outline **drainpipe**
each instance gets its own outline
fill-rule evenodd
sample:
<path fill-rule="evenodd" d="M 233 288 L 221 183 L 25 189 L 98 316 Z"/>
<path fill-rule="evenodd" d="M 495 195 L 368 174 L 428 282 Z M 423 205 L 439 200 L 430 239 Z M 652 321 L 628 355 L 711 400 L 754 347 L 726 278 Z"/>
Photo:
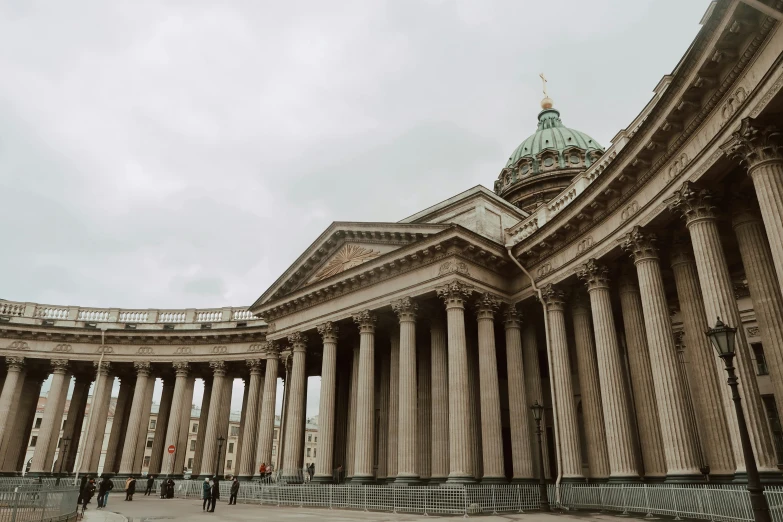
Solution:
<path fill-rule="evenodd" d="M 552 357 L 550 340 L 548 316 L 546 306 L 544 302 L 541 289 L 537 286 L 532 276 L 518 261 L 511 251 L 511 245 L 506 244 L 506 250 L 509 257 L 513 262 L 530 280 L 532 288 L 536 292 L 543 309 L 543 313 L 545 329 L 545 339 L 550 379 L 550 388 L 552 397 L 555 443 L 557 458 L 557 467 L 558 473 L 556 481 L 556 505 L 560 505 L 560 485 L 562 477 L 562 449 L 561 451 L 558 417 L 558 403 L 556 389 L 554 385 L 554 375 L 552 367 Z M 541 451 L 539 458 L 543 458 L 543 447 Z"/>

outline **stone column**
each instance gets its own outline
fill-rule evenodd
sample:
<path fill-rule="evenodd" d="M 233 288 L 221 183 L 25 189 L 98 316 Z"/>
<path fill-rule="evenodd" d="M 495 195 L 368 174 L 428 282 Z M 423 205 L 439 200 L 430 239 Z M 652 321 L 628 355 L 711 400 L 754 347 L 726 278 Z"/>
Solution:
<path fill-rule="evenodd" d="M 470 422 L 470 405 L 468 387 L 468 362 L 464 315 L 465 301 L 471 297 L 474 290 L 473 286 L 455 280 L 444 286 L 435 288 L 437 295 L 444 300 L 446 309 L 448 340 L 447 346 L 448 352 L 449 410 L 449 470 L 448 483 L 463 484 L 470 484 L 475 482 L 471 457 L 472 440 Z"/>
<path fill-rule="evenodd" d="M 174 461 L 176 457 L 168 454 L 167 450 L 168 446 L 167 441 L 169 432 L 173 430 L 170 419 L 175 388 L 175 380 L 168 376 L 163 379 L 163 385 L 160 404 L 158 412 L 151 451 L 150 462 L 148 470 L 148 475 L 159 475 L 162 468 L 162 461 L 167 458 Z M 173 438 L 177 441 L 173 443 L 175 447 L 175 451 L 186 451 L 186 448 L 179 448 L 178 443 L 178 425 L 177 430 L 172 433 Z M 180 404 L 177 408 L 181 408 Z"/>
<path fill-rule="evenodd" d="M 645 479 L 657 481 L 663 480 L 666 474 L 666 467 L 651 363 L 644 323 L 644 315 L 638 286 L 634 278 L 627 275 L 620 279 L 619 291 L 633 397 L 642 460 Z"/>
<path fill-rule="evenodd" d="M 139 475 L 142 470 L 143 460 L 148 436 L 149 418 L 150 420 L 152 401 L 156 379 L 152 375 L 147 381 L 139 423 L 140 429 L 137 437 L 135 454 L 133 462 L 132 474 Z"/>
<path fill-rule="evenodd" d="M 535 476 L 533 467 L 531 443 L 532 437 L 527 394 L 525 388 L 525 371 L 523 359 L 521 328 L 522 318 L 515 305 L 510 305 L 505 312 L 504 319 L 507 366 L 508 396 L 512 455 L 513 483 L 532 482 Z"/>
<path fill-rule="evenodd" d="M 618 481 L 639 480 L 639 475 L 635 455 L 630 415 L 623 376 L 623 363 L 621 359 L 613 315 L 609 283 L 608 268 L 591 259 L 579 268 L 578 275 L 586 284 L 590 298 L 595 335 L 597 357 L 601 362 L 598 368 L 604 419 L 606 426 L 606 445 L 613 449 L 609 453 L 610 481 Z"/>
<path fill-rule="evenodd" d="M 51 385 L 38 434 L 38 438 L 31 464 L 30 473 L 34 476 L 44 474 L 50 474 L 56 443 L 59 436 L 64 405 L 63 397 L 67 395 L 70 379 L 68 360 L 55 359 L 50 361 L 52 368 L 52 378 Z M 55 446 L 49 444 L 54 437 Z"/>
<path fill-rule="evenodd" d="M 25 361 L 23 357 L 7 356 L 6 363 L 8 370 L 7 374 L 0 397 L 0 419 L 5 419 L 5 421 L 0 423 L 0 442 L 2 445 L 2 451 L 0 451 L 0 463 L 2 462 L 14 424 L 12 421 L 16 418 L 16 413 L 25 376 Z"/>
<path fill-rule="evenodd" d="M 528 412 L 528 423 L 533 434 L 534 420 L 531 407 L 535 402 L 544 405 L 543 391 L 541 382 L 540 367 L 537 342 L 536 326 L 534 322 L 528 322 L 522 332 L 522 342 L 525 385 L 528 401 L 525 407 Z M 544 411 L 541 423 L 542 429 L 543 463 L 545 478 L 551 478 L 551 472 L 548 455 L 548 439 L 546 429 L 546 420 L 547 412 Z M 536 443 L 531 443 L 532 458 L 535 477 L 538 478 L 539 468 L 539 451 Z"/>
<path fill-rule="evenodd" d="M 581 292 L 577 292 L 572 299 L 571 306 L 574 334 L 575 349 L 582 402 L 582 409 L 585 439 L 584 445 L 586 449 L 589 468 L 589 475 L 591 479 L 606 480 L 610 475 L 610 467 L 607 446 L 608 442 L 604 419 L 603 405 L 596 348 L 591 329 L 591 310 L 586 296 Z"/>
<path fill-rule="evenodd" d="M 319 438 L 318 442 L 314 481 L 322 483 L 330 483 L 333 479 L 332 471 L 333 467 L 335 420 L 335 407 L 337 368 L 337 347 L 339 331 L 339 327 L 330 321 L 317 326 L 317 330 L 323 341 L 322 365 L 319 410 L 318 434 Z"/>
<path fill-rule="evenodd" d="M 360 484 L 373 482 L 374 478 L 374 426 L 375 420 L 374 397 L 374 351 L 374 341 L 376 317 L 372 312 L 366 310 L 353 315 L 354 321 L 359 325 L 360 339 L 358 384 L 356 406 L 356 421 L 354 471 L 352 482 Z"/>
<path fill-rule="evenodd" d="M 259 412 L 261 408 L 263 372 L 261 359 L 251 359 L 246 361 L 250 374 L 247 386 L 248 390 L 245 412 L 246 416 L 243 433 L 243 448 L 240 461 L 238 465 L 238 475 L 241 480 L 249 480 L 257 473 L 256 458 L 258 444 Z"/>
<path fill-rule="evenodd" d="M 667 200 L 670 209 L 683 215 L 691 238 L 708 323 L 712 324 L 719 317 L 724 323 L 737 328 L 735 348 L 736 353 L 735 364 L 739 381 L 743 384 L 740 389 L 749 434 L 760 474 L 780 479 L 780 472 L 777 467 L 769 429 L 758 389 L 758 385 L 731 280 L 717 225 L 716 207 L 709 191 L 700 189 L 688 181 Z M 734 443 L 735 458 L 740 476 L 744 478 L 744 459 L 736 437 Z"/>
<path fill-rule="evenodd" d="M 677 356 L 657 249 L 654 245 L 654 236 L 643 233 L 639 227 L 635 227 L 622 241 L 623 248 L 632 255 L 637 270 L 647 338 L 649 347 L 663 443 L 667 468 L 667 481 L 701 481 L 699 459 L 693 443 L 695 435 L 687 417 L 687 402 L 681 386 Z"/>
<path fill-rule="evenodd" d="M 194 460 L 192 472 L 192 477 L 199 477 L 201 473 L 206 434 L 212 395 L 212 378 L 204 378 L 204 391 L 200 408 L 199 423 L 196 440 L 196 447 L 194 455 Z"/>
<path fill-rule="evenodd" d="M 431 427 L 431 445 L 432 459 L 430 483 L 435 484 L 445 482 L 449 472 L 449 399 L 448 376 L 448 359 L 445 326 L 440 318 L 433 318 L 431 325 L 430 333 L 431 345 L 431 388 L 432 404 Z"/>
<path fill-rule="evenodd" d="M 137 375 L 128 425 L 119 473 L 122 475 L 129 475 L 133 473 L 137 445 L 140 431 L 143 428 L 146 437 L 147 425 L 141 425 L 147 389 L 151 368 L 149 362 L 136 362 L 134 365 Z"/>
<path fill-rule="evenodd" d="M 32 430 L 33 421 L 35 417 L 38 399 L 40 395 L 41 386 L 45 377 L 43 374 L 27 371 L 25 378 L 17 412 L 17 421 L 14 428 L 14 437 L 11 442 L 4 463 L 3 471 L 20 473 L 24 469 L 27 448 Z"/>
<path fill-rule="evenodd" d="M 748 202 L 735 203 L 733 223 L 756 317 L 763 342 L 765 357 L 772 377 L 771 381 L 779 412 L 783 410 L 783 299 L 774 266 L 771 252 L 765 234 L 762 220 Z"/>
<path fill-rule="evenodd" d="M 204 441 L 200 474 L 206 476 L 212 476 L 218 473 L 217 454 L 217 440 L 220 435 L 220 417 L 227 385 L 225 361 L 216 360 L 209 363 L 213 373 L 212 387 L 209 405 L 209 410 Z M 200 425 L 199 430 L 203 429 Z"/>
<path fill-rule="evenodd" d="M 223 436 L 224 442 L 219 454 L 218 467 L 214 472 L 220 476 L 226 475 L 226 462 L 228 455 L 230 416 L 231 403 L 233 392 L 233 385 L 235 378 L 231 375 L 226 375 L 223 392 L 221 397 L 222 403 L 219 411 L 218 432 L 218 438 Z"/>
<path fill-rule="evenodd" d="M 379 405 L 378 408 L 380 417 L 378 427 L 379 431 L 378 436 L 378 462 L 377 479 L 378 483 L 385 483 L 388 479 L 388 451 L 389 415 L 390 368 L 390 355 L 388 351 L 384 351 L 381 355 L 379 362 L 380 370 L 378 401 Z M 335 434 L 335 442 L 338 438 Z M 335 462 L 341 462 L 341 460 L 335 460 Z"/>
<path fill-rule="evenodd" d="M 349 412 L 350 381 L 351 372 L 343 371 L 337 374 L 337 403 L 335 421 L 335 437 L 333 459 L 333 466 L 336 472 L 340 467 L 340 477 L 334 476 L 341 481 L 345 478 L 346 462 L 347 437 Z M 351 367 L 350 360 L 348 357 L 338 357 L 338 367 L 346 369 Z M 387 439 L 387 456 L 388 454 L 388 437 Z M 387 401 L 388 399 L 388 388 L 387 390 Z M 387 407 L 387 418 L 388 416 L 388 405 Z"/>
<path fill-rule="evenodd" d="M 55 472 L 59 470 L 59 466 L 56 470 L 53 468 L 60 441 L 60 435 L 64 424 L 63 419 L 67 397 L 72 378 L 70 371 L 63 382 L 58 404 L 57 409 L 54 413 L 55 421 L 52 427 L 52 434 L 49 440 L 49 447 L 45 464 L 43 468 Z M 51 391 L 49 398 L 51 401 Z M 39 436 L 39 445 L 41 440 Z"/>
<path fill-rule="evenodd" d="M 479 381 L 480 391 L 482 451 L 483 455 L 483 474 L 482 483 L 505 483 L 501 413 L 494 326 L 494 316 L 499 308 L 499 302 L 496 297 L 488 293 L 482 293 L 475 302 L 478 328 Z"/>
<path fill-rule="evenodd" d="M 289 401 L 287 414 L 283 466 L 283 473 L 293 477 L 301 469 L 304 429 L 300 429 L 304 424 L 304 405 L 303 400 L 306 384 L 305 368 L 306 346 L 307 338 L 298 332 L 289 335 L 288 339 L 292 346 L 293 354 L 288 401 Z"/>
<path fill-rule="evenodd" d="M 400 328 L 399 369 L 399 406 L 398 429 L 398 467 L 396 483 L 409 484 L 416 484 L 420 482 L 417 470 L 417 407 L 416 362 L 416 313 L 419 306 L 410 298 L 406 297 L 400 300 L 392 302 L 392 309 L 398 315 Z"/>
<path fill-rule="evenodd" d="M 249 374 L 247 374 L 242 377 L 243 385 L 243 392 L 242 405 L 240 415 L 239 433 L 238 433 L 234 463 L 233 462 L 234 475 L 239 475 L 242 461 L 243 448 L 246 444 L 244 443 L 248 411 L 247 412 L 250 390 L 250 383 Z M 255 452 L 255 442 L 253 446 Z M 254 455 L 252 460 L 254 461 Z"/>
<path fill-rule="evenodd" d="M 74 387 L 68 409 L 65 424 L 63 430 L 63 438 L 69 438 L 70 440 L 65 457 L 66 460 L 62 469 L 64 473 L 73 473 L 80 440 L 87 402 L 89 389 L 92 382 L 91 376 L 83 373 L 76 373 L 75 378 Z"/>
<path fill-rule="evenodd" d="M 392 482 L 396 479 L 398 471 L 398 433 L 399 411 L 399 386 L 400 342 L 399 329 L 392 328 L 390 335 L 390 360 L 389 417 L 387 443 L 387 481 Z M 354 423 L 355 413 L 355 394 L 353 396 L 354 384 L 358 378 L 358 348 L 354 353 L 354 369 L 351 387 L 351 394 L 350 422 Z M 349 457 L 353 455 L 350 448 L 351 439 L 349 434 Z M 352 470 L 352 457 L 348 462 Z M 349 433 L 353 425 L 349 423 Z"/>
<path fill-rule="evenodd" d="M 105 361 L 100 364 L 96 362 L 96 376 L 91 407 L 92 412 L 89 417 L 89 424 L 86 434 L 85 443 L 82 447 L 81 463 L 79 467 L 81 473 L 96 473 L 99 465 L 100 452 L 102 448 L 111 396 L 111 391 L 114 379 L 110 375 L 110 363 Z"/>
<path fill-rule="evenodd" d="M 189 450 L 189 434 L 191 427 L 191 423 L 194 391 L 196 376 L 190 375 L 186 381 L 184 398 L 182 402 L 181 414 L 180 433 L 176 446 L 184 450 L 175 452 L 174 457 L 174 469 L 178 472 L 185 469 L 186 465 L 186 460 Z"/>
<path fill-rule="evenodd" d="M 135 376 L 123 374 L 119 376 L 120 385 L 117 399 L 115 405 L 110 432 L 103 465 L 103 472 L 110 473 L 116 473 L 119 471 L 123 448 L 127 430 L 130 413 L 132 397 L 136 380 Z"/>
<path fill-rule="evenodd" d="M 783 141 L 780 130 L 773 126 L 759 125 L 755 119 L 748 117 L 742 120 L 741 127 L 721 149 L 730 157 L 737 159 L 746 167 L 754 185 L 769 242 L 771 255 L 777 276 L 778 289 L 783 291 Z"/>
<path fill-rule="evenodd" d="M 165 422 L 167 426 L 164 447 L 165 452 L 159 462 L 161 472 L 165 475 L 180 475 L 181 469 L 175 469 L 176 455 L 181 452 L 188 452 L 188 447 L 179 447 L 181 428 L 184 418 L 183 409 L 187 409 L 189 418 L 190 405 L 185 403 L 184 399 L 186 394 L 190 367 L 187 361 L 179 361 L 172 364 L 176 374 L 168 417 L 158 416 L 158 423 Z M 171 445 L 175 445 L 175 455 L 169 454 L 167 449 Z M 199 431 L 203 430 L 200 424 Z"/>
<path fill-rule="evenodd" d="M 542 298 L 546 306 L 550 333 L 550 345 L 552 374 L 550 378 L 553 382 L 553 400 L 555 404 L 554 420 L 559 426 L 559 440 L 561 448 L 562 476 L 563 480 L 579 480 L 583 479 L 582 470 L 582 461 L 576 412 L 570 366 L 564 313 L 565 305 L 565 293 L 554 285 L 550 284 L 542 288 Z"/>
<path fill-rule="evenodd" d="M 479 482 L 483 476 L 483 456 L 481 426 L 481 403 L 478 346 L 478 330 L 472 330 L 471 325 L 466 325 L 466 342 L 468 358 L 468 384 L 470 433 L 469 437 L 472 442 L 470 449 L 472 462 L 473 477 Z"/>
<path fill-rule="evenodd" d="M 728 388 L 725 384 L 718 364 L 723 365 L 722 360 L 718 359 L 708 339 L 704 333 L 708 328 L 701 289 L 699 285 L 697 267 L 689 246 L 679 240 L 674 246 L 670 256 L 684 328 L 686 348 L 691 372 L 694 378 L 690 382 L 695 404 L 695 413 L 699 424 L 705 427 L 703 441 L 707 462 L 710 467 L 710 475 L 712 480 L 720 482 L 728 482 L 732 480 L 736 469 L 735 456 L 731 440 L 732 427 L 737 431 L 736 416 Z M 731 421 L 726 420 L 729 413 Z"/>
<path fill-rule="evenodd" d="M 417 345 L 418 394 L 417 405 L 418 412 L 417 423 L 417 441 L 418 451 L 416 468 L 422 481 L 429 481 L 431 474 L 432 451 L 431 426 L 432 422 L 431 371 L 431 350 L 429 344 Z"/>
<path fill-rule="evenodd" d="M 258 431 L 258 445 L 254 473 L 257 474 L 261 464 L 270 465 L 272 461 L 272 452 L 274 431 L 275 411 L 279 357 L 279 351 L 274 341 L 267 341 L 264 355 L 266 366 L 263 393 L 261 399 L 261 408 Z"/>

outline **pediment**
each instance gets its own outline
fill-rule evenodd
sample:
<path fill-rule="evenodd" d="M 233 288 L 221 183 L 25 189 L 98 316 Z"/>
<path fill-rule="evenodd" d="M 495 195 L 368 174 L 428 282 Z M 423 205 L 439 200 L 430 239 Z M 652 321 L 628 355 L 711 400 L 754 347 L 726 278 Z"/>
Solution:
<path fill-rule="evenodd" d="M 449 225 L 385 223 L 359 223 L 335 222 L 327 228 L 263 295 L 254 303 L 253 307 L 276 300 L 312 284 L 317 284 L 332 278 L 339 278 L 340 274 L 355 267 L 383 256 L 403 247 L 449 228 Z"/>

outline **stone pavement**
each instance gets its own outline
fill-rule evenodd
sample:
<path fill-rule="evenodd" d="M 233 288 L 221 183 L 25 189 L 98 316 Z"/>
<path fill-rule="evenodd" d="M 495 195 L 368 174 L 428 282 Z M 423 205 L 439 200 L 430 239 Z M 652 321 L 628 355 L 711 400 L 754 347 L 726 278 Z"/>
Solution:
<path fill-rule="evenodd" d="M 310 508 L 263 506 L 249 504 L 230 506 L 224 501 L 218 503 L 215 513 L 206 513 L 202 511 L 200 499 L 175 499 L 163 500 L 156 497 L 137 496 L 132 503 L 123 501 L 121 496 L 117 495 L 116 499 L 110 497 L 108 510 L 88 509 L 84 521 L 89 522 L 149 522 L 161 520 L 182 521 L 234 521 L 279 520 L 328 522 L 337 521 L 426 521 L 434 518 L 416 515 Z M 616 519 L 614 515 L 580 512 L 576 514 L 546 514 L 532 513 L 473 517 L 485 522 L 520 520 L 528 522 L 551 522 L 555 518 L 565 522 L 566 520 L 589 519 L 593 522 L 602 522 Z M 456 520 L 462 517 L 452 517 Z"/>

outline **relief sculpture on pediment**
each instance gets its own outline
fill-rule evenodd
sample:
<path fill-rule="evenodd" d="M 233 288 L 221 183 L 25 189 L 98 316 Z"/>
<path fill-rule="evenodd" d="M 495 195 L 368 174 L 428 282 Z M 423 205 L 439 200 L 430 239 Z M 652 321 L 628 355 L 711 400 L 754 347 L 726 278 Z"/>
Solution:
<path fill-rule="evenodd" d="M 349 243 L 344 245 L 326 264 L 316 275 L 314 279 L 319 281 L 340 273 L 380 256 L 380 252 Z"/>

